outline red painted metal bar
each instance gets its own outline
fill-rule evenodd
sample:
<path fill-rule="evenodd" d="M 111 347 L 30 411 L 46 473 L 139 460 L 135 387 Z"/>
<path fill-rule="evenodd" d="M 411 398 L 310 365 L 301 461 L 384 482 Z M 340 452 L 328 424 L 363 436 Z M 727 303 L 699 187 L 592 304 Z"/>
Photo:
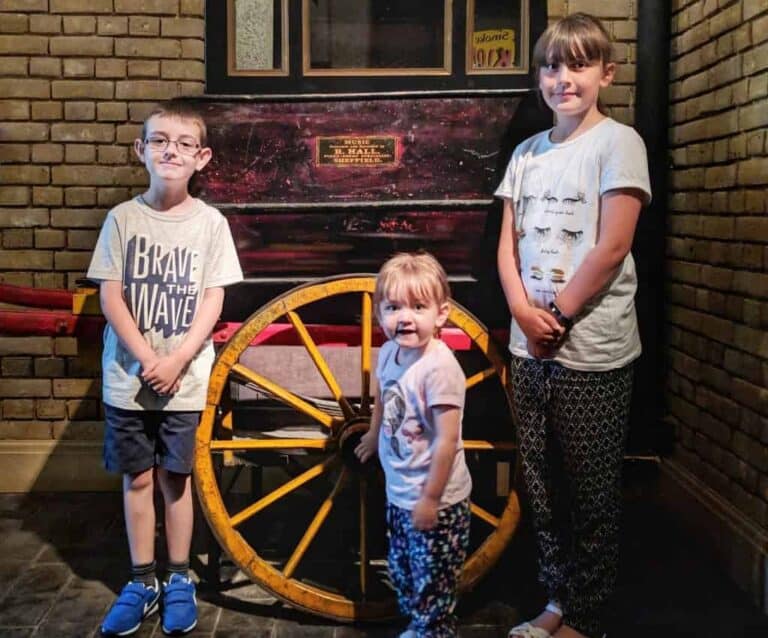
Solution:
<path fill-rule="evenodd" d="M 5 303 L 38 308 L 60 309 L 71 310 L 72 306 L 72 292 L 66 290 L 38 288 L 31 288 L 6 284 L 0 284 L 0 303 Z"/>

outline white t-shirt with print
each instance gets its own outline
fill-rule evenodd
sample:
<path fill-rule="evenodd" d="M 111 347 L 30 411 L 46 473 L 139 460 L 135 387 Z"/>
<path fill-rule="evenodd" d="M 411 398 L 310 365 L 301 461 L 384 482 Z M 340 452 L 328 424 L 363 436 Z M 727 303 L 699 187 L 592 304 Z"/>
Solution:
<path fill-rule="evenodd" d="M 243 276 L 227 220 L 218 210 L 197 199 L 189 211 L 181 214 L 169 214 L 155 211 L 135 198 L 112 208 L 104 221 L 87 274 L 88 278 L 97 281 L 117 280 L 122 282 L 125 301 L 141 333 L 156 353 L 160 355 L 174 351 L 183 340 L 197 312 L 206 288 L 226 286 L 242 280 Z M 141 366 L 118 338 L 108 323 L 104 331 L 103 365 L 103 401 L 111 406 L 133 410 L 197 411 L 204 408 L 210 371 L 214 357 L 213 343 L 210 337 L 190 363 L 177 393 L 169 397 L 160 397 L 140 379 Z"/>
<path fill-rule="evenodd" d="M 401 365 L 397 360 L 398 345 L 393 341 L 387 341 L 378 353 L 377 373 L 382 411 L 382 421 L 379 433 L 379 457 L 385 473 L 387 500 L 396 506 L 411 511 L 419 499 L 428 476 L 437 435 L 432 408 L 443 405 L 457 407 L 463 417 L 466 378 L 452 351 L 440 339 L 434 339 L 421 357 L 409 365 Z M 469 497 L 472 485 L 466 462 L 460 430 L 459 439 L 450 474 L 439 503 L 440 509 L 453 505 Z"/>
<path fill-rule="evenodd" d="M 566 285 L 597 241 L 600 221 L 600 197 L 608 191 L 621 188 L 634 188 L 643 192 L 647 204 L 651 196 L 645 145 L 635 130 L 606 117 L 576 139 L 560 143 L 551 142 L 549 130 L 532 136 L 516 148 L 495 195 L 513 201 L 521 277 L 531 304 L 541 308 L 548 308 L 549 304 Z M 637 280 L 633 257 L 628 253 L 614 277 L 581 311 L 569 336 L 554 358 L 566 367 L 587 371 L 602 371 L 621 367 L 638 357 L 641 351 L 634 302 Z M 510 335 L 510 350 L 515 356 L 529 357 L 526 337 L 513 318 Z"/>

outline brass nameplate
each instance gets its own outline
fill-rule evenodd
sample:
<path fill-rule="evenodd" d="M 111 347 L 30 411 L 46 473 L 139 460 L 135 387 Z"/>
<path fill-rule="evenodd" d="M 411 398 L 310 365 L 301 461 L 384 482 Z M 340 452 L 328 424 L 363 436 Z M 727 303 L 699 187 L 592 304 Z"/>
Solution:
<path fill-rule="evenodd" d="M 377 166 L 396 163 L 397 138 L 389 136 L 345 136 L 341 137 L 317 137 L 317 154 L 316 163 L 320 165 L 343 166 Z"/>

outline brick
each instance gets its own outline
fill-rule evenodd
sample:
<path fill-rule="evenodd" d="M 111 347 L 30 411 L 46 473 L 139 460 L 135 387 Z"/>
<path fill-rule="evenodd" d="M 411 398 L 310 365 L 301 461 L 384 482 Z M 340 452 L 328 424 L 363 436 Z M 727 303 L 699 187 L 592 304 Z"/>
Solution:
<path fill-rule="evenodd" d="M 12 206 L 16 205 L 23 206 L 29 204 L 29 199 L 30 191 L 28 187 L 20 186 L 0 186 L 0 205 Z"/>
<path fill-rule="evenodd" d="M 48 121 L 55 120 L 59 120 L 63 118 L 63 106 L 61 102 L 32 102 L 32 120 L 44 120 Z M 48 125 L 40 125 L 46 127 L 46 136 Z"/>
<path fill-rule="evenodd" d="M 0 183 L 9 184 L 47 184 L 49 180 L 49 168 L 46 166 L 24 165 L 6 165 L 0 167 Z"/>
<path fill-rule="evenodd" d="M 35 405 L 35 401 L 32 399 L 7 399 L 2 402 L 2 410 L 3 418 L 8 419 L 28 419 L 34 417 Z"/>
<path fill-rule="evenodd" d="M 202 39 L 204 36 L 204 22 L 202 19 L 190 18 L 163 18 L 161 24 L 161 33 L 163 37 L 190 38 L 198 38 Z"/>
<path fill-rule="evenodd" d="M 2 78 L 0 81 L 0 93 L 4 99 L 13 98 L 50 98 L 50 85 L 47 80 L 35 79 Z"/>
<path fill-rule="evenodd" d="M 29 29 L 29 19 L 27 15 L 21 14 L 15 14 L 5 13 L 0 16 L 0 33 L 26 33 Z"/>
<path fill-rule="evenodd" d="M 56 34 L 61 33 L 62 27 L 62 19 L 60 15 L 37 14 L 30 15 L 30 31 L 33 33 Z"/>
<path fill-rule="evenodd" d="M 79 15 L 81 16 L 65 16 L 63 20 L 63 29 L 65 34 L 91 34 L 96 32 L 96 18 L 92 16 Z"/>
<path fill-rule="evenodd" d="M 75 98 L 112 99 L 114 88 L 112 81 L 102 80 L 59 80 L 51 83 L 52 97 L 63 99 Z"/>
<path fill-rule="evenodd" d="M 159 18 L 150 16 L 131 16 L 129 19 L 129 32 L 131 35 L 146 36 L 156 36 L 160 35 L 160 22 Z"/>
<path fill-rule="evenodd" d="M 751 75 L 768 68 L 768 42 L 767 42 L 742 53 L 743 69 L 744 75 Z"/>
<path fill-rule="evenodd" d="M 32 229 L 23 228 L 25 229 L 7 229 L 3 232 L 2 239 L 2 244 L 4 248 L 12 249 L 23 248 L 33 248 L 33 236 Z"/>
<path fill-rule="evenodd" d="M 739 124 L 742 130 L 747 130 L 768 127 L 768 101 L 762 99 L 761 101 L 742 107 L 739 111 Z"/>
<path fill-rule="evenodd" d="M 39 336 L 31 337 L 21 337 L 17 336 L 11 337 L 6 337 L 0 336 L 0 356 L 17 355 L 32 355 L 43 356 L 53 354 L 53 342 L 50 337 L 43 337 Z"/>
<path fill-rule="evenodd" d="M 131 196 L 130 190 L 127 188 L 99 188 L 97 195 L 98 205 L 104 207 L 111 207 L 128 200 Z"/>
<path fill-rule="evenodd" d="M 195 40 L 185 39 L 181 41 L 181 57 L 185 59 L 191 59 L 204 60 L 205 52 L 204 41 L 200 40 Z M 619 67 L 616 78 L 616 81 L 620 83 L 630 82 L 634 82 L 635 74 L 635 69 L 634 65 L 623 65 Z"/>
<path fill-rule="evenodd" d="M 202 62 L 187 60 L 163 60 L 161 63 L 161 78 L 166 79 L 193 80 L 199 80 L 203 81 L 205 78 L 205 67 Z M 610 87 L 612 91 L 605 90 L 607 94 L 605 101 L 607 105 L 620 103 L 625 105 L 629 100 L 629 89 L 626 87 Z"/>
<path fill-rule="evenodd" d="M 120 100 L 159 100 L 172 98 L 181 95 L 181 88 L 179 82 L 169 81 L 164 82 L 162 81 L 137 80 L 133 81 L 116 82 L 115 93 L 115 97 Z"/>
<path fill-rule="evenodd" d="M 32 273 L 18 272 L 4 272 L 0 274 L 0 282 L 12 285 L 27 287 L 33 287 L 34 282 Z"/>
<path fill-rule="evenodd" d="M 7 77 L 14 76 L 26 76 L 28 73 L 28 57 L 2 57 L 3 69 L 3 76 Z"/>
<path fill-rule="evenodd" d="M 67 244 L 70 249 L 79 249 L 91 251 L 95 245 L 98 237 L 99 231 L 95 230 L 70 230 L 67 234 Z"/>
<path fill-rule="evenodd" d="M 42 208 L 4 208 L 0 210 L 0 228 L 27 228 L 35 226 L 48 226 L 48 211 Z"/>
<path fill-rule="evenodd" d="M 36 144 L 32 146 L 32 161 L 38 163 L 61 163 L 64 157 L 63 146 L 58 144 L 45 143 L 47 144 Z"/>
<path fill-rule="evenodd" d="M 179 4 L 178 0 L 115 0 L 114 5 L 114 12 L 120 14 L 124 13 L 135 14 L 151 14 L 158 15 L 169 14 L 174 15 L 178 12 Z"/>
<path fill-rule="evenodd" d="M 78 345 L 78 340 L 74 337 L 56 337 L 54 340 L 54 351 L 57 356 L 76 356 L 79 354 Z"/>
<path fill-rule="evenodd" d="M 21 163 L 28 162 L 30 158 L 30 147 L 26 144 L 2 144 L 0 147 L 0 158 L 6 162 L 16 162 Z"/>
<path fill-rule="evenodd" d="M 105 167 L 86 165 L 69 165 L 67 166 L 57 166 L 52 168 L 52 180 L 53 184 L 67 185 L 89 185 L 94 186 L 107 185 L 111 185 L 117 182 L 115 172 L 109 167 Z"/>
<path fill-rule="evenodd" d="M 99 401 L 95 400 L 72 399 L 66 401 L 68 419 L 80 421 L 84 419 L 96 419 L 100 417 L 100 410 L 101 406 Z M 99 425 L 102 431 L 99 435 L 103 436 L 103 424 L 99 421 Z"/>
<path fill-rule="evenodd" d="M 768 157 L 758 157 L 745 160 L 738 163 L 738 183 L 744 185 L 764 185 L 768 180 Z"/>
<path fill-rule="evenodd" d="M 50 0 L 50 11 L 53 13 L 82 13 L 86 12 L 84 8 L 84 2 L 81 0 Z M 112 10 L 112 0 L 87 0 L 87 12 L 89 13 L 110 13 Z"/>
<path fill-rule="evenodd" d="M 63 76 L 68 78 L 87 77 L 94 77 L 95 62 L 93 58 L 68 58 L 63 60 Z"/>
<path fill-rule="evenodd" d="M 56 123 L 51 126 L 51 138 L 53 141 L 68 142 L 112 142 L 114 139 L 114 126 L 110 124 L 91 123 L 87 124 L 78 124 Z"/>
<path fill-rule="evenodd" d="M 40 400 L 36 402 L 36 417 L 39 419 L 61 419 L 66 418 L 66 402 L 63 400 Z"/>
<path fill-rule="evenodd" d="M 48 0 L 4 0 L 0 6 L 0 10 L 5 11 L 48 11 Z"/>
<path fill-rule="evenodd" d="M 94 120 L 96 116 L 96 107 L 94 102 L 87 102 L 69 101 L 64 104 L 65 118 L 67 120 L 76 120 L 85 121 Z"/>
<path fill-rule="evenodd" d="M 96 153 L 95 146 L 92 144 L 66 144 L 66 162 L 70 164 L 83 164 L 92 163 L 95 161 Z"/>
<path fill-rule="evenodd" d="M 73 398 L 92 397 L 96 398 L 100 397 L 101 389 L 101 382 L 97 379 L 53 379 L 53 396 L 59 398 Z"/>
<path fill-rule="evenodd" d="M 160 63 L 156 61 L 146 60 L 132 60 L 127 62 L 127 73 L 129 77 L 142 77 L 157 78 L 160 74 Z"/>
<path fill-rule="evenodd" d="M 1 371 L 3 376 L 25 377 L 29 377 L 33 376 L 33 362 L 32 357 L 4 357 L 2 360 Z"/>
<path fill-rule="evenodd" d="M 124 16 L 98 16 L 97 21 L 97 33 L 100 35 L 124 35 L 128 33 L 128 18 Z"/>
<path fill-rule="evenodd" d="M 29 74 L 33 76 L 54 77 L 61 77 L 61 61 L 57 58 L 45 58 L 31 58 L 29 65 Z"/>
<path fill-rule="evenodd" d="M 104 220 L 105 215 L 105 211 L 100 209 L 52 209 L 50 213 L 51 218 L 50 225 L 56 228 L 100 228 Z M 87 166 L 82 170 L 89 170 Z"/>
<path fill-rule="evenodd" d="M 127 76 L 126 61 L 122 59 L 112 58 L 101 58 L 96 60 L 95 65 L 95 75 L 99 78 L 124 78 Z"/>
<path fill-rule="evenodd" d="M 4 251 L 0 252 L 0 268 L 11 270 L 51 270 L 53 263 L 52 255 L 49 251 L 31 250 L 16 250 L 12 251 Z"/>
<path fill-rule="evenodd" d="M 123 38 L 115 41 L 115 55 L 121 57 L 162 58 L 180 58 L 181 46 L 179 40 L 170 40 L 159 38 Z"/>
<path fill-rule="evenodd" d="M 96 204 L 96 197 L 95 190 L 91 187 L 73 187 L 65 189 L 65 202 L 67 206 L 75 207 L 92 206 Z"/>
<path fill-rule="evenodd" d="M 48 37 L 26 34 L 24 35 L 0 35 L 0 54 L 20 55 L 23 54 L 48 54 Z"/>
<path fill-rule="evenodd" d="M 28 420 L 23 421 L 0 421 L 0 439 L 25 440 L 50 440 L 52 436 L 52 421 Z"/>
<path fill-rule="evenodd" d="M 765 3 L 761 0 L 743 0 L 742 5 L 743 3 L 743 20 L 748 20 L 753 17 L 765 11 Z"/>
<path fill-rule="evenodd" d="M 52 55 L 65 56 L 110 56 L 113 52 L 113 40 L 111 37 L 91 36 L 59 36 L 50 38 L 50 51 Z"/>
<path fill-rule="evenodd" d="M 56 270 L 75 270 L 85 272 L 90 264 L 91 256 L 91 252 L 85 252 L 57 251 L 54 256 L 54 266 Z"/>
<path fill-rule="evenodd" d="M 126 121 L 128 118 L 128 110 L 126 102 L 101 102 L 97 104 L 97 119 L 101 121 Z"/>
<path fill-rule="evenodd" d="M 0 128 L 0 142 L 10 142 L 29 141 L 31 142 L 47 140 L 48 135 L 49 125 L 45 124 L 22 122 L 5 122 Z"/>
<path fill-rule="evenodd" d="M 632 16 L 632 3 L 628 0 L 615 0 L 611 2 L 605 2 L 602 0 L 569 0 L 568 5 L 568 13 L 582 12 L 586 12 L 601 18 L 626 18 Z"/>
<path fill-rule="evenodd" d="M 127 163 L 129 159 L 129 150 L 123 146 L 99 146 L 98 151 L 98 164 L 112 164 L 123 165 Z"/>
<path fill-rule="evenodd" d="M 205 11 L 205 0 L 181 0 L 180 7 L 180 13 L 183 15 L 188 15 L 203 16 Z M 556 15 L 552 6 L 554 0 L 549 0 L 548 5 L 548 11 L 550 15 Z"/>
<path fill-rule="evenodd" d="M 61 248 L 66 246 L 66 231 L 46 228 L 42 228 L 34 230 L 34 243 L 36 248 Z"/>
<path fill-rule="evenodd" d="M 30 110 L 28 101 L 22 100 L 3 100 L 0 104 L 0 120 L 24 120 L 29 119 Z"/>

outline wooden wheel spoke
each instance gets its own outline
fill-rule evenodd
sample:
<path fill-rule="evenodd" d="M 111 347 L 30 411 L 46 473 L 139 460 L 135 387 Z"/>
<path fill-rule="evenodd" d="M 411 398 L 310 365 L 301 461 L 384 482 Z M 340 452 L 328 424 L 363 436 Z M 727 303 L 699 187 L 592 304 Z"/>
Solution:
<path fill-rule="evenodd" d="M 364 292 L 362 296 L 361 329 L 361 402 L 360 413 L 366 415 L 370 414 L 370 392 L 372 349 L 372 321 L 373 317 L 372 296 L 369 292 Z"/>
<path fill-rule="evenodd" d="M 476 373 L 466 379 L 466 389 L 469 389 L 487 379 L 497 375 L 497 371 L 494 367 L 490 367 L 486 369 Z"/>
<path fill-rule="evenodd" d="M 518 445 L 511 441 L 497 441 L 475 440 L 464 440 L 463 444 L 466 451 L 502 451 L 504 452 L 516 450 Z"/>
<path fill-rule="evenodd" d="M 306 326 L 297 313 L 293 311 L 289 311 L 287 315 L 291 323 L 294 327 L 308 353 L 334 398 L 339 404 L 346 418 L 350 419 L 354 416 L 354 412 L 347 399 L 343 396 L 341 388 L 330 369 L 326 361 L 308 331 Z"/>
<path fill-rule="evenodd" d="M 483 520 L 494 528 L 498 528 L 500 521 L 500 519 L 481 507 L 472 502 L 471 501 L 470 505 L 471 513 Z"/>
<path fill-rule="evenodd" d="M 366 495 L 367 487 L 367 482 L 364 477 L 361 477 L 359 485 L 360 493 L 360 585 L 362 594 L 365 597 L 367 589 L 368 571 L 367 525 L 367 511 L 366 507 L 367 503 Z"/>
<path fill-rule="evenodd" d="M 330 447 L 331 442 L 328 438 L 308 439 L 285 439 L 277 438 L 259 439 L 241 438 L 243 439 L 223 440 L 217 440 L 211 441 L 210 448 L 214 450 L 234 451 L 239 450 L 266 450 L 285 449 L 306 448 L 326 450 Z"/>
<path fill-rule="evenodd" d="M 309 546 L 317 534 L 320 528 L 327 518 L 333 506 L 336 497 L 346 480 L 347 472 L 346 468 L 343 469 L 330 494 L 324 501 L 318 510 L 285 566 L 283 570 L 283 575 L 287 578 L 291 578 L 299 562 L 300 562 Z"/>
<path fill-rule="evenodd" d="M 281 401 L 301 412 L 314 419 L 326 427 L 331 428 L 340 423 L 340 420 L 326 413 L 312 405 L 292 392 L 280 386 L 274 382 L 241 364 L 237 363 L 232 366 L 231 372 L 267 391 Z"/>
<path fill-rule="evenodd" d="M 309 469 L 239 512 L 230 518 L 230 523 L 234 528 L 241 523 L 286 495 L 327 471 L 336 461 L 336 457 L 331 457 Z"/>

